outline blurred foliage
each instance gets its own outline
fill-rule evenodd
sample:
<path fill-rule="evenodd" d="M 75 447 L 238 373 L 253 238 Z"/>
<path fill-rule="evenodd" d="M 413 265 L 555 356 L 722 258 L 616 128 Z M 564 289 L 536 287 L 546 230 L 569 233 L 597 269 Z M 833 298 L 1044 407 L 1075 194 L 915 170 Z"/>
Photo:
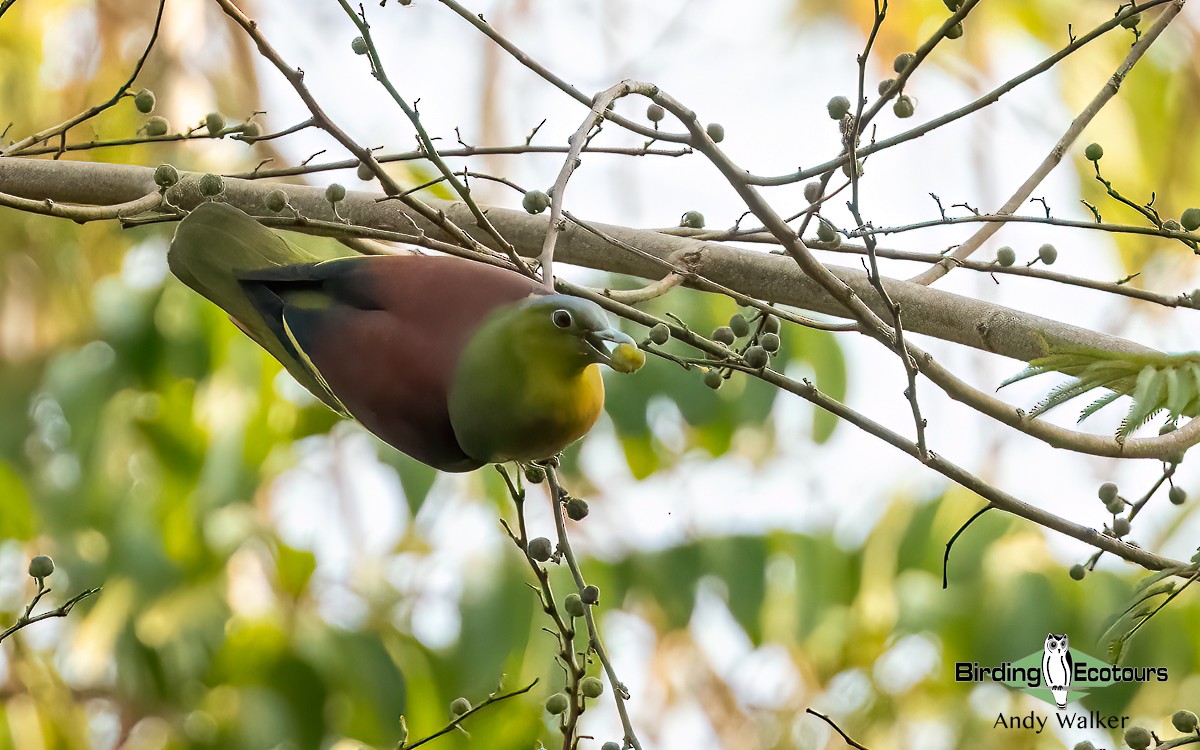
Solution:
<path fill-rule="evenodd" d="M 445 478 L 375 442 L 363 464 L 395 483 L 391 494 L 346 486 L 339 446 L 361 436 L 296 387 L 215 309 L 164 275 L 167 230 L 84 226 L 2 210 L 0 254 L 0 616 L 11 622 L 32 590 L 23 566 L 34 553 L 55 556 L 55 596 L 99 584 L 105 590 L 62 622 L 39 624 L 0 646 L 0 748 L 338 748 L 395 746 L 404 713 L 413 739 L 442 728 L 450 701 L 461 694 L 477 703 L 502 680 L 509 689 L 542 680 L 533 691 L 470 720 L 475 748 L 524 748 L 557 738 L 540 705 L 563 680 L 515 548 L 436 532 L 440 515 L 484 518 L 495 542 L 499 485 L 488 471 L 467 479 Z M 940 591 L 942 549 L 978 501 L 956 490 L 944 497 L 893 500 L 865 541 L 848 547 L 828 534 L 695 535 L 669 547 L 585 558 L 584 574 L 604 591 L 605 628 L 647 627 L 645 688 L 631 708 L 640 728 L 699 700 L 726 747 L 814 747 L 827 735 L 802 709 L 824 699 L 847 731 L 871 747 L 886 747 L 925 720 L 945 722 L 959 747 L 1058 747 L 1054 737 L 993 732 L 990 717 L 967 707 L 976 689 L 952 681 L 953 662 L 1017 659 L 1040 647 L 1048 621 L 1082 651 L 1104 653 L 1094 640 L 1135 589 L 1131 576 L 1098 572 L 1079 585 L 1048 555 L 1040 531 L 993 514 L 973 525 L 951 558 L 949 592 Z M 140 0 L 17 2 L 0 23 L 0 106 L 19 134 L 59 120 L 116 89 L 147 30 L 148 4 Z M 744 431 L 758 436 L 764 461 L 772 455 L 777 392 L 739 375 L 715 393 L 693 372 L 654 358 L 638 376 L 609 382 L 609 415 L 630 473 L 637 479 L 680 469 L 696 453 L 718 460 Z M 159 107 L 182 125 L 208 107 L 247 114 L 257 106 L 251 51 L 203 4 L 179 4 L 144 82 L 159 90 Z M 1148 59 L 1114 107 L 1124 108 L 1122 189 L 1133 193 L 1153 174 L 1165 200 L 1180 205 L 1197 157 L 1189 132 L 1195 75 L 1183 62 L 1167 56 Z M 1156 633 L 1131 643 L 1127 662 L 1168 666 L 1176 677 L 1166 684 L 1105 689 L 1083 701 L 1091 709 L 1161 718 L 1198 692 L 1200 603 L 1187 596 L 1156 618 Z M 372 525 L 384 514 L 377 503 L 398 502 L 399 540 L 383 553 L 357 548 L 340 561 L 287 527 L 289 477 L 349 516 L 365 494 Z M 787 328 L 779 361 L 839 399 L 847 395 L 846 363 L 832 335 Z M 216 144 L 219 148 L 112 149 L 78 158 L 242 169 L 271 154 L 266 145 Z M 982 8 L 971 26 L 1058 43 L 1076 3 L 1052 2 L 1033 10 Z M 943 6 L 928 0 L 897 4 L 880 50 L 904 51 Z M 728 301 L 676 290 L 669 307 L 700 332 L 725 323 L 735 308 Z M 240 61 L 237 76 L 199 66 L 192 42 L 222 49 Z M 135 132 L 143 118 L 124 102 L 95 125 L 105 135 Z M 822 13 L 864 24 L 864 3 L 799 3 L 806 18 Z M 577 491 L 591 482 L 574 450 L 567 455 L 568 484 Z M 814 445 L 830 439 L 836 423 L 820 412 L 811 423 Z M 684 441 L 667 440 L 656 423 L 678 414 Z M 706 632 L 725 610 L 732 624 L 714 647 Z M 968 31 L 970 59 L 983 64 L 985 47 Z M 468 737 L 452 732 L 437 747 L 466 748 Z M 1014 714 L 1033 707 L 1012 696 L 1001 701 Z M 334 534 L 341 518 L 307 519 Z M 1115 62 L 1126 42 L 1099 45 Z M 932 661 L 911 656 L 923 643 L 933 650 Z M 558 591 L 569 589 L 564 571 L 554 571 Z M 756 686 L 751 702 L 731 685 Z M 1089 3 L 1098 18 L 1109 4 Z"/>

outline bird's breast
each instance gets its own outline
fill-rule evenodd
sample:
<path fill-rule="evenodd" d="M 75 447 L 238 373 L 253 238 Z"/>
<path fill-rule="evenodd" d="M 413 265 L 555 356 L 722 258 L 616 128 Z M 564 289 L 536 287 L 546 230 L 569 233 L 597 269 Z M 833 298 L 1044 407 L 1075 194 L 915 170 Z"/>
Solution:
<path fill-rule="evenodd" d="M 526 461 L 549 458 L 586 434 L 596 421 L 603 407 L 604 391 L 599 369 L 594 365 L 572 370 L 541 366 L 526 367 L 514 361 L 497 363 L 486 373 L 477 368 L 475 376 L 463 376 L 457 380 L 451 399 L 451 420 L 460 445 L 468 455 L 482 462 Z"/>

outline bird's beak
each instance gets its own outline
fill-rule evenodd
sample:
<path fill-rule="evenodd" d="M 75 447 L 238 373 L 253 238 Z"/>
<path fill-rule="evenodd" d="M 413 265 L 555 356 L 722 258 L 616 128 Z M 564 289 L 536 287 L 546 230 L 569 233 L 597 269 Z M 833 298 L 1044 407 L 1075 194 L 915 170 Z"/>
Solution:
<path fill-rule="evenodd" d="M 593 351 L 596 361 L 607 365 L 617 372 L 631 373 L 641 368 L 645 361 L 645 355 L 630 336 L 614 328 L 610 327 L 597 331 L 585 333 L 584 340 Z"/>

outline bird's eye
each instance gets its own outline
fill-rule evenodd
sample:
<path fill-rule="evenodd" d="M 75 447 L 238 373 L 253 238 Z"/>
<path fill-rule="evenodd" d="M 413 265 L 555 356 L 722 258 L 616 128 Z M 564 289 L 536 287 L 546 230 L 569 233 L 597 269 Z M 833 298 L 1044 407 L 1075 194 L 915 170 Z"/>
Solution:
<path fill-rule="evenodd" d="M 552 322 L 559 328 L 566 329 L 571 327 L 572 323 L 572 316 L 566 309 L 558 309 L 553 312 L 552 317 Z"/>

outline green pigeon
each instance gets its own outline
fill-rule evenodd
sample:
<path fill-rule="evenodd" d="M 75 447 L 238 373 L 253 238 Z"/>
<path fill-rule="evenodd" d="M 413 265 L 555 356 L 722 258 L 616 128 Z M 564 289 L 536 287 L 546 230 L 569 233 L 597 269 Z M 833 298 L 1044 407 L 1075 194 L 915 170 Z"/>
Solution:
<path fill-rule="evenodd" d="M 603 409 L 604 391 L 598 364 L 626 374 L 640 369 L 646 357 L 630 337 L 614 328 L 601 307 L 585 299 L 548 292 L 534 280 L 502 268 L 450 256 L 356 256 L 322 260 L 227 204 L 207 201 L 180 222 L 168 254 L 170 270 L 181 281 L 222 308 L 245 333 L 281 362 L 297 381 L 341 415 L 354 418 L 391 446 L 436 469 L 453 472 L 469 471 L 488 463 L 548 459 L 588 432 Z"/>

